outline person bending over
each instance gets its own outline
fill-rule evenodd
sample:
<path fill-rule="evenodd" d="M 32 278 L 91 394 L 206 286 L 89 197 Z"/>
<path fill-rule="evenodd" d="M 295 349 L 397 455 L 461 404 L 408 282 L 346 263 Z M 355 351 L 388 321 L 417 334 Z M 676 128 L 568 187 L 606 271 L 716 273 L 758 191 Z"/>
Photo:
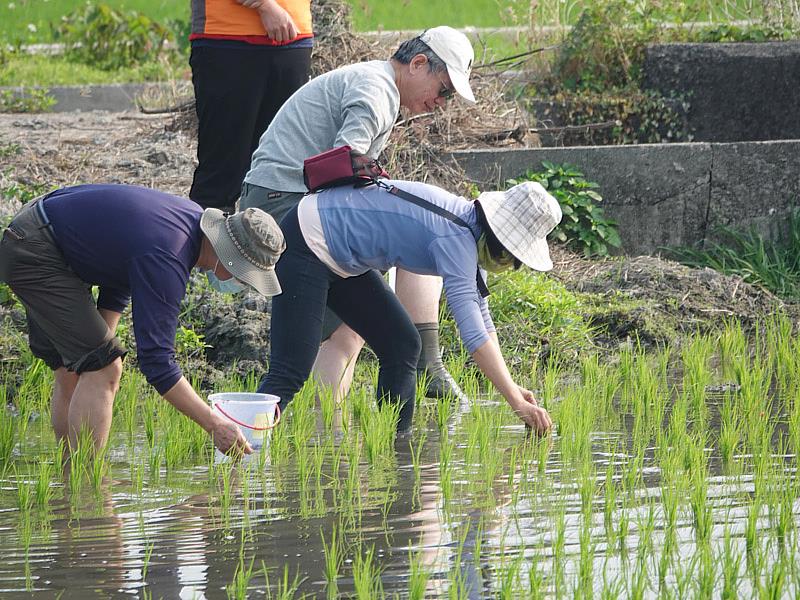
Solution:
<path fill-rule="evenodd" d="M 514 383 L 503 358 L 486 301 L 485 281 L 479 267 L 494 273 L 524 265 L 543 272 L 552 268 L 545 236 L 561 221 L 560 205 L 538 183 L 526 182 L 503 192 L 485 192 L 473 203 L 430 184 L 393 180 L 386 183 L 424 199 L 421 206 L 376 185 L 363 188 L 338 187 L 304 197 L 296 208 L 290 210 L 280 224 L 288 246 L 276 269 L 284 291 L 272 301 L 270 368 L 257 391 L 278 396 L 282 407 L 292 400 L 309 376 L 322 335 L 324 314 L 327 306 L 368 343 L 379 359 L 378 402 L 401 402 L 398 430 L 408 430 L 414 412 L 417 362 L 422 341 L 410 317 L 378 272 L 396 266 L 417 274 L 442 276 L 446 299 L 455 318 L 461 338 L 476 363 L 526 425 L 543 434 L 553 425 L 547 411 L 539 407 L 532 393 Z"/>
<path fill-rule="evenodd" d="M 126 185 L 84 185 L 60 189 L 26 204 L 7 227 L 0 241 L 0 281 L 6 282 L 24 305 L 28 321 L 30 349 L 55 372 L 50 416 L 57 437 L 75 448 L 82 427 L 90 430 L 96 449 L 106 445 L 111 423 L 113 400 L 119 384 L 126 350 L 114 334 L 122 312 L 130 301 L 139 367 L 149 383 L 170 403 L 205 429 L 220 452 L 253 452 L 236 424 L 213 412 L 188 383 L 175 359 L 175 337 L 181 304 L 192 267 L 206 271 L 211 286 L 220 291 L 234 292 L 249 287 L 268 297 L 281 292 L 274 266 L 285 247 L 283 235 L 271 216 L 255 208 L 228 216 L 214 207 L 204 211 L 193 201 L 150 189 Z M 92 286 L 99 286 L 99 300 L 92 298 Z"/>

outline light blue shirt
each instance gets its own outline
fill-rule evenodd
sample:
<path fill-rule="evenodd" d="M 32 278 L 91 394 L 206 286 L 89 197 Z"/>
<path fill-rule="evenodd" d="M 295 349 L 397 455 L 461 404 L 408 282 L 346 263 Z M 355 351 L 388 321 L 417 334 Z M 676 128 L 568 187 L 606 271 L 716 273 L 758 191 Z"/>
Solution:
<path fill-rule="evenodd" d="M 477 262 L 476 240 L 480 232 L 474 203 L 434 186 L 417 182 L 389 181 L 388 183 L 447 209 L 467 223 L 471 229 L 460 226 L 448 219 L 375 186 L 357 189 L 347 186 L 330 189 L 316 195 L 316 206 L 329 255 L 344 272 L 355 277 L 371 269 L 386 270 L 394 266 L 417 274 L 442 276 L 446 300 L 453 314 L 463 342 L 469 351 L 473 352 L 489 339 L 489 333 L 495 330 L 485 298 L 480 297 L 476 284 Z"/>

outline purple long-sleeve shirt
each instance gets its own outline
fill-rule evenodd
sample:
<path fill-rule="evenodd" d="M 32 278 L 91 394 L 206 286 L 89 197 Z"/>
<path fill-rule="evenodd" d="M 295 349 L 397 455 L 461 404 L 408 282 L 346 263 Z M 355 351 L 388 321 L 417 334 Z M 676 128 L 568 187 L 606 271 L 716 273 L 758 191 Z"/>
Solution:
<path fill-rule="evenodd" d="M 120 313 L 131 301 L 138 360 L 142 373 L 161 395 L 173 387 L 183 374 L 175 359 L 175 338 L 181 302 L 185 294 L 190 272 L 198 259 L 203 235 L 200 228 L 201 208 L 193 201 L 150 189 L 126 185 L 83 185 L 57 190 L 45 198 L 43 207 L 51 222 L 56 240 L 68 264 L 80 279 L 91 285 L 99 286 L 98 307 Z"/>

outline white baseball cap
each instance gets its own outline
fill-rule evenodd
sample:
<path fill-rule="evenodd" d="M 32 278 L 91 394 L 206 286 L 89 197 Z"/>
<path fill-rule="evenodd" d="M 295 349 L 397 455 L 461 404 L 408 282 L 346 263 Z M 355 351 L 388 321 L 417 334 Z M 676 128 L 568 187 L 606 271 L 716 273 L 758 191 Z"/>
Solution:
<path fill-rule="evenodd" d="M 562 212 L 556 199 L 551 195 L 537 182 L 523 182 L 503 192 L 485 192 L 479 195 L 478 200 L 483 210 L 490 228 L 505 249 L 530 268 L 540 271 L 549 271 L 553 266 L 546 239 L 547 235 L 558 225 L 562 217 Z"/>
<path fill-rule="evenodd" d="M 469 78 L 474 56 L 473 48 L 468 38 L 462 33 L 448 26 L 439 26 L 422 32 L 420 38 L 445 64 L 451 81 L 456 92 L 467 101 L 474 104 L 476 100 L 469 84 Z"/>

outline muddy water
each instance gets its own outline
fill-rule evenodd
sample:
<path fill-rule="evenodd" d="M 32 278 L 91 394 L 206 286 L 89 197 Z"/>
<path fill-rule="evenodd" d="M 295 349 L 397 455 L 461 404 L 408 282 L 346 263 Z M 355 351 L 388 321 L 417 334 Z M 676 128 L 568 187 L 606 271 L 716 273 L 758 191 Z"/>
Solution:
<path fill-rule="evenodd" d="M 467 463 L 465 427 L 452 420 L 450 438 L 455 442 L 450 464 L 452 490 L 448 495 L 441 478 L 440 451 L 443 441 L 431 419 L 419 459 L 419 476 L 415 473 L 409 441 L 418 442 L 420 431 L 396 442 L 394 458 L 371 466 L 363 458 L 349 488 L 347 459 L 334 466 L 332 454 L 326 455 L 319 487 L 313 480 L 301 487 L 298 465 L 293 459 L 276 466 L 240 468 L 232 474 L 230 509 L 225 511 L 223 493 L 209 482 L 209 467 L 200 460 L 167 474 L 162 464 L 156 478 L 148 466 L 144 438 L 112 444 L 111 474 L 96 488 L 87 480 L 76 493 L 64 478 L 54 478 L 54 497 L 47 509 L 18 510 L 17 477 L 12 470 L 3 476 L 0 500 L 0 598 L 225 598 L 240 563 L 254 564 L 247 597 L 267 597 L 266 566 L 274 598 L 285 569 L 300 580 L 296 596 L 326 597 L 324 537 L 329 544 L 334 528 L 345 542 L 337 592 L 340 598 L 354 596 L 353 563 L 373 546 L 384 596 L 407 596 L 410 547 L 430 575 L 425 598 L 481 598 L 497 596 L 505 574 L 519 557 L 519 586 L 509 597 L 521 597 L 532 563 L 544 577 L 546 595 L 572 597 L 582 572 L 590 574 L 597 597 L 608 581 L 620 580 L 619 597 L 629 595 L 630 582 L 635 580 L 637 550 L 648 545 L 658 548 L 664 541 L 663 513 L 658 502 L 661 478 L 652 451 L 646 454 L 635 499 L 615 508 L 615 520 L 625 514 L 630 527 L 625 543 L 609 547 L 604 527 L 602 483 L 609 461 L 620 474 L 633 466 L 625 452 L 608 453 L 609 445 L 624 449 L 631 436 L 629 431 L 594 432 L 591 440 L 597 485 L 591 498 L 590 523 L 585 520 L 580 485 L 573 468 L 562 462 L 559 447 L 566 441 L 555 438 L 543 469 L 510 475 L 503 468 L 491 485 L 476 483 L 481 465 Z M 719 543 L 728 527 L 738 552 L 743 555 L 747 513 L 746 501 L 753 490 L 751 477 L 727 473 L 712 457 L 708 493 L 713 522 L 712 539 Z M 536 452 L 523 428 L 510 420 L 501 430 L 498 451 Z M 678 556 L 688 561 L 695 552 L 692 512 L 684 504 L 677 519 Z M 19 456 L 44 455 L 53 441 L 48 429 L 31 426 Z M 679 575 L 669 572 L 665 585 L 679 590 Z M 646 540 L 640 533 L 649 517 L 656 524 Z M 750 595 L 751 583 L 744 578 L 739 587 L 743 598 Z M 589 559 L 581 558 L 588 531 Z M 657 596 L 655 582 L 643 597 Z M 341 443 L 342 433 L 337 432 L 331 449 Z M 462 586 L 461 594 L 452 594 L 455 585 Z M 794 504 L 795 522 L 800 507 Z"/>

